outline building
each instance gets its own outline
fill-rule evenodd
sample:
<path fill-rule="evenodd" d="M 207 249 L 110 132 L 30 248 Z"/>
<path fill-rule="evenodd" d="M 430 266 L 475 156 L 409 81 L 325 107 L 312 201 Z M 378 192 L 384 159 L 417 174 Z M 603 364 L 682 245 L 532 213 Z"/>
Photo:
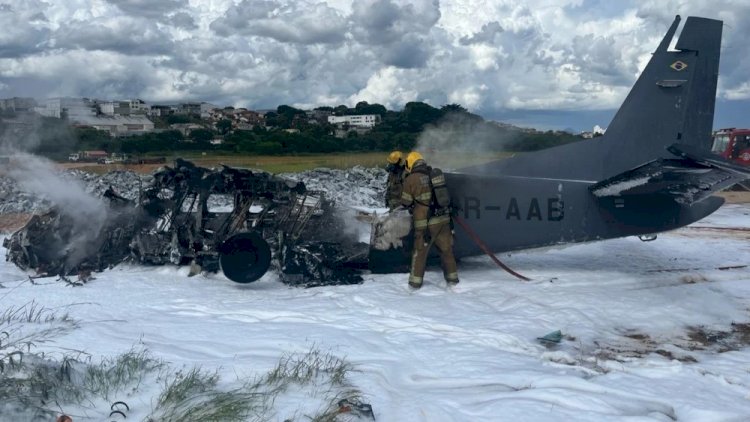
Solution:
<path fill-rule="evenodd" d="M 187 114 L 201 115 L 201 103 L 182 103 L 177 106 L 176 114 L 189 115 Z"/>
<path fill-rule="evenodd" d="M 61 98 L 55 98 L 47 99 L 43 107 L 37 107 L 37 111 L 43 116 L 59 118 L 66 118 L 72 122 L 82 118 L 96 117 L 98 109 L 96 104 L 93 100 L 86 98 L 59 97 Z"/>
<path fill-rule="evenodd" d="M 163 117 L 168 116 L 176 112 L 176 107 L 168 105 L 152 105 L 149 109 L 148 115 L 158 117 Z"/>
<path fill-rule="evenodd" d="M 241 109 L 235 113 L 235 117 L 239 124 L 243 124 L 248 125 L 252 127 L 257 126 L 265 126 L 265 116 L 262 114 L 251 110 Z"/>
<path fill-rule="evenodd" d="M 208 118 L 213 110 L 219 108 L 218 106 L 205 102 L 201 102 L 200 105 L 200 116 L 203 120 L 204 119 Z"/>
<path fill-rule="evenodd" d="M 120 115 L 110 116 L 99 115 L 101 116 L 93 116 L 77 117 L 71 121 L 75 126 L 84 127 L 91 127 L 98 130 L 106 131 L 112 136 L 125 136 L 150 132 L 154 131 L 154 123 L 143 115 L 121 116 Z"/>
<path fill-rule="evenodd" d="M 26 112 L 33 111 L 36 106 L 36 101 L 32 98 L 13 97 L 13 98 L 4 99 L 0 99 L 0 110 L 16 112 Z"/>
<path fill-rule="evenodd" d="M 176 123 L 169 125 L 169 128 L 178 131 L 185 137 L 189 136 L 192 131 L 199 129 L 206 129 L 201 125 L 193 123 Z"/>
<path fill-rule="evenodd" d="M 132 100 L 128 100 L 129 106 L 129 114 L 136 114 L 147 115 L 150 110 L 150 106 L 146 104 L 143 100 L 137 99 Z"/>
<path fill-rule="evenodd" d="M 323 110 L 317 109 L 315 110 L 305 111 L 308 119 L 308 123 L 313 124 L 322 124 L 328 122 L 328 117 L 332 116 L 333 112 L 329 110 Z"/>
<path fill-rule="evenodd" d="M 380 122 L 380 115 L 374 114 L 369 115 L 359 115 L 337 116 L 328 116 L 328 123 L 340 126 L 348 125 L 354 127 L 367 128 L 371 128 Z"/>

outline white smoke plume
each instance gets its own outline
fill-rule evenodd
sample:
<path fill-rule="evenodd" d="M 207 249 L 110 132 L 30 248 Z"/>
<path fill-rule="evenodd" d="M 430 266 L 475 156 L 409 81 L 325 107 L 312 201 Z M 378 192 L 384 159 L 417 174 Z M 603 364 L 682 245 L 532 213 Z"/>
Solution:
<path fill-rule="evenodd" d="M 61 214 L 69 218 L 72 223 L 71 232 L 71 240 L 68 246 L 68 265 L 75 265 L 92 253 L 98 248 L 97 240 L 108 218 L 108 207 L 101 199 L 97 198 L 86 192 L 85 187 L 77 180 L 61 177 L 60 173 L 53 162 L 31 154 L 18 152 L 11 156 L 12 164 L 8 175 L 16 181 L 21 189 L 49 200 Z"/>
<path fill-rule="evenodd" d="M 0 121 L 0 155 L 11 155 L 17 152 L 33 152 L 41 149 L 46 152 L 60 151 L 74 144 L 75 140 L 67 124 L 59 119 L 47 118 L 34 113 L 19 112 L 12 115 L 3 117 Z"/>
<path fill-rule="evenodd" d="M 468 113 L 448 113 L 436 125 L 427 125 L 418 138 L 415 150 L 420 152 L 427 160 L 430 165 L 442 168 L 444 170 L 451 170 L 464 165 L 472 165 L 471 157 L 480 157 L 489 153 L 499 153 L 505 151 L 510 143 L 518 139 L 518 133 L 485 121 L 479 117 Z M 468 162 L 457 161 L 458 156 L 466 157 Z"/>
<path fill-rule="evenodd" d="M 364 212 L 354 208 L 344 207 L 335 207 L 335 216 L 340 220 L 340 239 L 344 240 L 345 239 L 352 243 L 369 243 L 370 239 L 370 227 L 369 223 L 360 220 L 361 214 Z"/>

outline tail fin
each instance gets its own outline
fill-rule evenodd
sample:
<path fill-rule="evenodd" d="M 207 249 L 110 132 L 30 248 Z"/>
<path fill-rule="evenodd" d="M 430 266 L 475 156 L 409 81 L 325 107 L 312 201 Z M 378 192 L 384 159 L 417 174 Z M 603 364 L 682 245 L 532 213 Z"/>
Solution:
<path fill-rule="evenodd" d="M 665 148 L 675 143 L 687 144 L 708 149 L 713 121 L 722 29 L 722 21 L 696 17 L 688 17 L 674 51 L 667 50 L 681 20 L 678 15 L 615 116 L 603 137 L 560 146 L 533 153 L 524 154 L 502 161 L 463 170 L 467 172 L 485 172 L 517 176 L 600 181 L 659 158 L 672 156 Z"/>
<path fill-rule="evenodd" d="M 719 62 L 722 21 L 693 17 L 687 19 L 676 46 L 676 52 L 667 50 L 680 19 L 678 15 L 652 58 L 610 124 L 603 140 L 610 145 L 605 158 L 610 176 L 660 157 L 670 157 L 665 148 L 674 143 L 688 144 L 700 148 L 709 148 L 713 121 Z"/>

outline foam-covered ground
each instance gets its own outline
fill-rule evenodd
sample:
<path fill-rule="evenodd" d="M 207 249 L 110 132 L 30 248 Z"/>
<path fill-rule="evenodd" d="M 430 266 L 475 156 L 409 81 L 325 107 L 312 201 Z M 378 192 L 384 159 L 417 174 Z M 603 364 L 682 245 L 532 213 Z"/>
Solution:
<path fill-rule="evenodd" d="M 500 256 L 510 266 L 534 280 L 523 283 L 500 271 L 485 256 L 468 259 L 460 265 L 461 285 L 447 291 L 437 268 L 428 272 L 425 287 L 413 293 L 406 288 L 406 274 L 368 275 L 362 285 L 301 289 L 284 286 L 273 273 L 250 285 L 237 285 L 218 275 L 187 278 L 187 268 L 121 266 L 98 275 L 84 287 L 73 288 L 49 278 L 33 286 L 24 273 L 9 263 L 0 262 L 0 310 L 34 301 L 49 308 L 64 307 L 82 322 L 80 328 L 39 347 L 43 350 L 84 350 L 95 358 L 118 355 L 141 343 L 154 355 L 176 365 L 200 365 L 233 379 L 265 372 L 285 353 L 321 348 L 346 359 L 357 367 L 351 378 L 373 407 L 378 421 L 458 421 L 481 420 L 543 421 L 745 421 L 750 413 L 750 205 L 732 204 L 704 220 L 646 243 L 630 238 Z M 128 419 L 140 420 L 153 401 L 153 389 L 143 388 L 124 398 L 136 410 Z M 545 346 L 535 338 L 559 329 L 565 335 L 560 345 Z"/>

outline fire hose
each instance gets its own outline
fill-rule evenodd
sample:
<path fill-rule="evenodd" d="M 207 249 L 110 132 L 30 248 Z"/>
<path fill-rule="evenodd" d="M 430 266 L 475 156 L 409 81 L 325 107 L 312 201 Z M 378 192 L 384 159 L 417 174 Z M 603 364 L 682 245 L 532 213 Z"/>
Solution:
<path fill-rule="evenodd" d="M 516 272 L 500 261 L 486 245 L 461 217 L 454 215 L 452 218 L 467 234 L 472 241 L 486 254 L 501 268 L 512 275 L 524 281 L 528 281 L 532 280 Z"/>

